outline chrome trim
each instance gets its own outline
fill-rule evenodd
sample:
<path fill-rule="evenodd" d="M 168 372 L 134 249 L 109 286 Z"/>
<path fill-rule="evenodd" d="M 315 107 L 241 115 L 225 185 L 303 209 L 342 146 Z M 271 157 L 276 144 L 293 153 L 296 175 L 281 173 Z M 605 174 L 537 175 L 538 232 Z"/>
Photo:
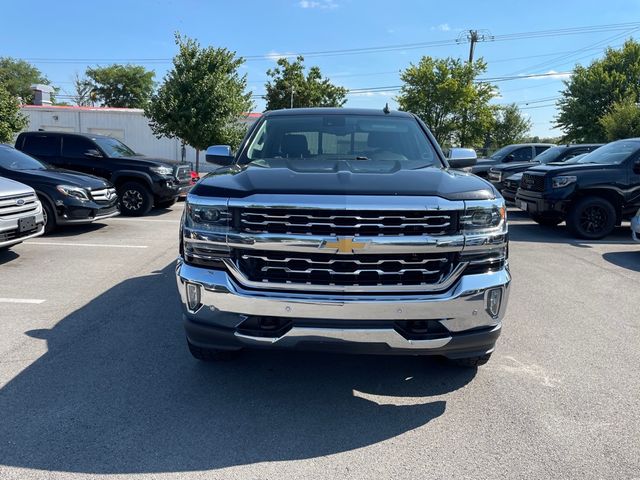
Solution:
<path fill-rule="evenodd" d="M 286 283 L 264 282 L 254 281 L 250 280 L 243 274 L 232 260 L 228 259 L 221 259 L 234 279 L 241 285 L 248 288 L 263 290 L 298 291 L 315 292 L 363 293 L 372 292 L 430 292 L 448 289 L 460 276 L 466 267 L 468 262 L 460 262 L 449 274 L 442 278 L 439 282 L 426 284 L 400 285 L 324 285 L 305 283 L 296 283 L 290 282 Z"/>
<path fill-rule="evenodd" d="M 103 188 L 92 190 L 90 192 L 92 199 L 97 202 L 108 202 L 118 197 L 117 196 L 116 188 L 108 187 L 107 188 Z"/>
<path fill-rule="evenodd" d="M 0 247 L 7 247 L 15 245 L 23 242 L 30 239 L 40 236 L 44 234 L 44 225 L 42 225 L 40 229 L 36 232 L 32 234 L 19 238 L 15 238 L 4 242 L 0 242 Z M 0 235 L 8 232 L 6 230 L 0 233 Z"/>
<path fill-rule="evenodd" d="M 94 217 L 90 217 L 82 219 L 69 219 L 62 217 L 58 217 L 57 221 L 60 225 L 81 224 L 88 224 L 93 222 L 110 218 L 117 216 L 119 216 L 121 212 L 117 210 L 109 214 L 102 215 L 98 215 Z"/>
<path fill-rule="evenodd" d="M 233 336 L 244 342 L 257 345 L 268 344 L 278 346 L 292 347 L 302 342 L 311 341 L 331 341 L 372 344 L 385 344 L 394 349 L 423 349 L 440 348 L 451 342 L 451 336 L 441 338 L 424 340 L 413 340 L 405 338 L 393 329 L 351 329 L 304 327 L 293 327 L 280 337 L 262 337 L 246 335 L 236 331 Z"/>

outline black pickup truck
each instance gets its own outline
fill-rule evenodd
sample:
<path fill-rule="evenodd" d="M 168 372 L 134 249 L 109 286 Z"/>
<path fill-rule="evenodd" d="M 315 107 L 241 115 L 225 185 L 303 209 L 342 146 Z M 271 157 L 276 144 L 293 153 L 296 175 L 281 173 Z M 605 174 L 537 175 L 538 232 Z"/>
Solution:
<path fill-rule="evenodd" d="M 524 172 L 516 197 L 516 205 L 529 213 L 532 218 L 539 223 L 549 225 L 556 225 L 566 220 L 567 227 L 572 234 L 580 238 L 591 239 L 603 238 L 625 219 L 630 217 L 637 211 L 640 204 L 640 139 L 627 139 L 607 144 L 573 162 L 569 161 L 564 165 L 538 165 Z"/>
<path fill-rule="evenodd" d="M 268 111 L 254 125 L 234 156 L 227 145 L 209 147 L 206 159 L 223 167 L 204 178 L 188 193 L 181 228 L 177 281 L 183 307 L 188 346 L 194 358 L 211 361 L 245 348 L 314 348 L 385 354 L 441 355 L 467 366 L 477 366 L 489 360 L 502 325 L 510 283 L 507 255 L 508 235 L 504 200 L 490 183 L 471 174 L 449 168 L 470 165 L 456 151 L 449 162 L 423 122 L 411 113 L 374 110 L 317 108 Z"/>
<path fill-rule="evenodd" d="M 44 132 L 21 132 L 16 141 L 15 148 L 56 167 L 80 172 L 104 178 L 114 184 L 117 190 L 122 214 L 135 216 L 144 215 L 154 206 L 165 207 L 171 206 L 178 199 L 179 195 L 188 191 L 191 186 L 191 167 L 187 164 L 165 159 L 154 159 L 137 154 L 125 144 L 114 138 L 106 136 L 78 133 Z"/>

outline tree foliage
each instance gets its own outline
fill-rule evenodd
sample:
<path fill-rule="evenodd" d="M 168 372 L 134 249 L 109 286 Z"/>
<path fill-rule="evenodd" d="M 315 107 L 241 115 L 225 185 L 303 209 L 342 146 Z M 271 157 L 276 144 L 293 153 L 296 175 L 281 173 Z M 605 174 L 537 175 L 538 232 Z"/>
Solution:
<path fill-rule="evenodd" d="M 509 105 L 496 107 L 494 111 L 494 121 L 490 133 L 490 142 L 493 147 L 501 147 L 505 145 L 522 142 L 528 135 L 532 125 L 531 120 L 524 116 L 515 103 Z"/>
<path fill-rule="evenodd" d="M 18 101 L 17 96 L 9 92 L 0 82 L 0 143 L 8 143 L 12 141 L 16 133 L 25 128 L 28 124 L 28 119 L 20 111 L 20 105 Z"/>
<path fill-rule="evenodd" d="M 246 75 L 240 75 L 238 70 L 245 60 L 236 57 L 235 53 L 224 48 L 201 47 L 197 41 L 176 34 L 175 40 L 180 52 L 173 58 L 173 67 L 167 74 L 157 92 L 152 97 L 145 114 L 150 118 L 150 125 L 156 136 L 177 137 L 187 144 L 199 150 L 204 149 L 213 144 L 228 144 L 234 147 L 238 145 L 245 131 L 245 127 L 238 120 L 252 108 L 251 92 L 246 92 L 247 83 Z"/>
<path fill-rule="evenodd" d="M 26 61 L 14 59 L 10 57 L 0 57 L 0 84 L 14 97 L 18 97 L 26 104 L 32 104 L 34 96 L 30 86 L 34 84 L 50 84 L 49 80 L 35 67 Z"/>
<path fill-rule="evenodd" d="M 558 127 L 562 128 L 568 141 L 595 142 L 605 141 L 607 137 L 604 126 L 600 119 L 609 112 L 615 103 L 632 99 L 636 103 L 640 98 L 640 43 L 628 39 L 620 49 L 608 48 L 604 57 L 593 62 L 588 67 L 576 66 L 571 79 L 565 82 L 565 88 L 558 103 L 559 113 L 556 119 Z"/>
<path fill-rule="evenodd" d="M 469 64 L 453 58 L 436 59 L 426 56 L 416 65 L 412 64 L 400 74 L 404 84 L 397 99 L 401 109 L 417 114 L 429 127 L 439 143 L 446 146 L 457 144 L 461 146 L 471 146 L 481 143 L 493 120 L 493 111 L 488 102 L 495 96 L 495 90 L 492 84 L 474 82 L 475 78 L 486 70 L 486 63 L 481 59 Z"/>
<path fill-rule="evenodd" d="M 640 107 L 634 98 L 628 98 L 618 102 L 614 103 L 609 112 L 602 116 L 600 120 L 600 124 L 603 129 L 606 140 L 611 141 L 628 138 L 636 137 L 640 137 Z"/>
<path fill-rule="evenodd" d="M 267 110 L 290 108 L 293 95 L 293 108 L 310 107 L 342 107 L 346 102 L 347 89 L 335 85 L 327 78 L 323 78 L 319 67 L 313 65 L 305 76 L 304 58 L 299 55 L 293 63 L 285 58 L 278 59 L 276 67 L 267 71 L 267 75 L 272 78 L 265 85 Z"/>
<path fill-rule="evenodd" d="M 94 105 L 96 98 L 94 90 L 94 85 L 86 78 L 81 77 L 76 73 L 73 80 L 73 84 L 75 89 L 76 94 L 72 97 L 74 102 L 77 106 L 90 106 Z"/>
<path fill-rule="evenodd" d="M 143 66 L 135 65 L 128 65 L 114 64 L 104 67 L 87 68 L 86 73 L 91 85 L 91 90 L 96 100 L 105 106 L 109 107 L 132 108 L 143 108 L 148 102 L 154 87 L 154 72 L 146 70 Z"/>

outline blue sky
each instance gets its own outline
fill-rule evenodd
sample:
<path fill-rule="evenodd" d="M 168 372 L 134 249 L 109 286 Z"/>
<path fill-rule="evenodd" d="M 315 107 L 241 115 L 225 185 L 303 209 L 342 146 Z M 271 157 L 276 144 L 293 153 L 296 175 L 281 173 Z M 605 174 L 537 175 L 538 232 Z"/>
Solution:
<path fill-rule="evenodd" d="M 550 76 L 498 82 L 500 94 L 495 103 L 517 102 L 533 121 L 532 133 L 543 136 L 560 134 L 552 126 L 555 109 L 553 104 L 567 72 L 577 63 L 585 64 L 602 55 L 605 45 L 618 46 L 627 38 L 640 35 L 633 26 L 571 35 L 500 39 L 501 35 L 578 27 L 626 23 L 640 20 L 640 1 L 540 1 L 523 3 L 512 1 L 439 2 L 427 1 L 334 0 L 210 1 L 199 0 L 113 1 L 97 3 L 82 1 L 48 2 L 33 0 L 26 5 L 15 1 L 4 6 L 0 32 L 0 56 L 11 56 L 30 60 L 67 94 L 73 93 L 71 81 L 75 73 L 110 59 L 123 63 L 139 63 L 156 71 L 156 81 L 162 78 L 175 52 L 173 33 L 177 31 L 196 38 L 204 45 L 224 46 L 252 59 L 245 64 L 250 89 L 256 94 L 263 93 L 267 69 L 274 65 L 274 58 L 281 54 L 352 49 L 445 41 L 446 45 L 411 47 L 355 54 L 307 56 L 306 64 L 320 66 L 324 75 L 350 89 L 399 86 L 399 71 L 424 55 L 467 58 L 469 45 L 450 42 L 469 29 L 485 30 L 497 39 L 476 45 L 476 58 L 482 56 L 488 63 L 487 77 L 550 73 Z M 388 101 L 393 107 L 396 90 L 382 88 L 378 91 L 349 94 L 347 106 L 381 108 Z M 255 111 L 264 109 L 264 102 L 258 98 Z"/>

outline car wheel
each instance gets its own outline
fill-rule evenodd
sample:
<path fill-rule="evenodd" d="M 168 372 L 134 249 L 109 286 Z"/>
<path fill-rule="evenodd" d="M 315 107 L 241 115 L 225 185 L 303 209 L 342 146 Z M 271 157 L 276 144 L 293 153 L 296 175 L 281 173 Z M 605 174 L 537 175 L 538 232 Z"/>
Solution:
<path fill-rule="evenodd" d="M 554 227 L 558 225 L 562 222 L 561 218 L 550 217 L 546 217 L 538 215 L 532 215 L 531 218 L 537 223 L 543 226 Z"/>
<path fill-rule="evenodd" d="M 470 357 L 451 360 L 454 365 L 465 368 L 474 368 L 486 364 L 490 360 L 492 353 L 488 353 L 483 355 Z"/>
<path fill-rule="evenodd" d="M 130 216 L 141 216 L 147 214 L 153 206 L 153 196 L 145 186 L 137 182 L 126 182 L 119 187 L 118 192 L 122 214 Z"/>
<path fill-rule="evenodd" d="M 238 357 L 242 350 L 226 350 L 206 348 L 199 347 L 193 344 L 188 340 L 187 340 L 189 351 L 194 358 L 200 361 L 208 362 L 233 360 Z"/>
<path fill-rule="evenodd" d="M 616 217 L 616 212 L 614 206 L 608 201 L 599 197 L 587 197 L 578 201 L 571 209 L 566 221 L 569 231 L 575 236 L 581 238 L 594 240 L 603 238 L 611 233 L 615 227 Z"/>
<path fill-rule="evenodd" d="M 174 205 L 177 201 L 177 198 L 174 198 L 174 199 L 158 202 L 157 201 L 155 206 L 159 208 L 169 208 Z"/>
<path fill-rule="evenodd" d="M 57 223 L 54 211 L 48 200 L 44 199 L 46 198 L 39 197 L 42 204 L 43 209 L 44 225 L 44 231 L 45 235 L 53 232 L 57 227 Z"/>

